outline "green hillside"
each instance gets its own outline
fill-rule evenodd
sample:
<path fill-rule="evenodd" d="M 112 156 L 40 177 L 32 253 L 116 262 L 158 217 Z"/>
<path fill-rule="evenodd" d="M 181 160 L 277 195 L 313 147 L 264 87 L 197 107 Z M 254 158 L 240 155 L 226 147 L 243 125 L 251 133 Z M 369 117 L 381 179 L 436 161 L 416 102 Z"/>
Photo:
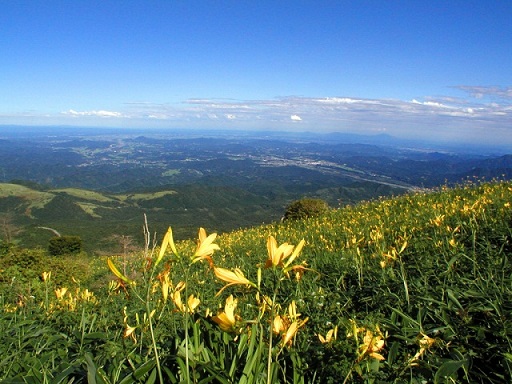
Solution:
<path fill-rule="evenodd" d="M 105 239 L 115 236 L 130 236 L 142 246 L 142 224 L 146 215 L 156 233 L 163 233 L 170 224 L 174 227 L 176 239 L 187 239 L 195 229 L 207 223 L 209 228 L 218 232 L 228 232 L 238 228 L 244 228 L 280 220 L 287 204 L 303 196 L 314 196 L 330 202 L 334 206 L 340 203 L 353 203 L 357 201 L 391 195 L 405 192 L 380 184 L 365 182 L 342 187 L 316 190 L 312 193 L 307 185 L 295 185 L 295 192 L 287 192 L 276 187 L 274 194 L 258 191 L 255 186 L 254 191 L 220 185 L 184 185 L 134 191 L 130 193 L 114 194 L 75 188 L 46 189 L 37 185 L 30 186 L 8 183 L 0 183 L 0 217 L 7 217 L 10 225 L 23 230 L 17 232 L 13 240 L 21 245 L 29 247 L 46 247 L 51 233 L 39 227 L 52 228 L 63 234 L 80 236 L 83 240 L 85 248 L 90 252 L 102 249 L 106 246 Z"/>
<path fill-rule="evenodd" d="M 225 233 L 215 238 L 200 234 L 198 241 L 178 241 L 174 249 L 167 235 L 162 247 L 110 258 L 110 271 L 104 257 L 73 257 L 82 263 L 71 272 L 71 257 L 61 264 L 46 255 L 8 247 L 3 250 L 1 269 L 3 311 L 0 318 L 0 354 L 11 362 L 0 366 L 0 378 L 36 382 L 59 380 L 85 382 L 92 377 L 98 382 L 163 382 L 268 383 L 509 383 L 512 379 L 512 182 L 475 185 L 373 201 L 330 211 L 327 215 L 302 221 L 289 221 Z M 52 275 L 43 282 L 39 276 L 51 270 Z M 209 224 L 207 215 L 203 215 L 204 227 Z M 163 232 L 155 239 L 162 245 Z M 24 259 L 24 269 L 15 267 Z"/>

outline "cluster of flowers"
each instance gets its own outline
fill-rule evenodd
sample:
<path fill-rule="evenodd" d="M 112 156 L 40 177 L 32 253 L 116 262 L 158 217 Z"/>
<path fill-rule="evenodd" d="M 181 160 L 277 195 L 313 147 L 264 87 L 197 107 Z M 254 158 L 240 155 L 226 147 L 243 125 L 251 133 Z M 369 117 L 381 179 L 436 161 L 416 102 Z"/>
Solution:
<path fill-rule="evenodd" d="M 261 289 L 262 279 L 262 269 L 273 269 L 282 279 L 294 276 L 298 281 L 307 269 L 305 262 L 298 264 L 294 263 L 299 256 L 305 243 L 304 239 L 296 246 L 286 243 L 279 245 L 273 236 L 269 236 L 267 243 L 268 257 L 263 268 L 258 268 L 258 278 L 257 282 L 250 281 L 239 268 L 229 269 L 220 267 L 215 264 L 212 255 L 221 248 L 214 242 L 218 234 L 207 235 L 204 229 L 200 228 L 196 250 L 190 258 L 192 264 L 201 261 L 207 261 L 216 277 L 226 284 L 218 291 L 217 296 L 227 288 L 234 285 L 240 285 L 256 292 L 256 300 L 260 309 L 260 320 L 266 313 L 270 313 L 273 333 L 280 336 L 282 346 L 290 346 L 298 330 L 306 324 L 308 318 L 302 319 L 300 313 L 297 312 L 296 301 L 291 302 L 284 313 L 279 313 L 282 307 L 275 303 L 275 299 L 263 294 Z M 202 301 L 194 294 L 190 294 L 185 300 L 181 296 L 187 284 L 184 280 L 173 286 L 170 268 L 166 268 L 157 275 L 162 295 L 162 301 L 172 300 L 177 311 L 184 313 L 194 313 Z M 228 332 L 239 332 L 243 327 L 244 322 L 236 312 L 238 300 L 231 294 L 226 299 L 223 311 L 213 315 L 207 309 L 207 314 L 218 325 L 221 330 Z M 171 227 L 169 228 L 163 240 L 160 250 L 154 261 L 155 266 L 161 262 L 169 249 L 174 257 L 181 258 L 173 239 Z M 120 283 L 129 286 L 135 286 L 136 282 L 125 275 L 115 266 L 111 259 L 107 259 L 107 263 L 113 274 L 118 278 Z M 125 310 L 125 337 L 130 337 L 135 341 L 135 331 L 137 326 L 129 326 Z M 154 315 L 154 310 L 145 321 L 136 320 L 138 324 L 143 324 Z"/>

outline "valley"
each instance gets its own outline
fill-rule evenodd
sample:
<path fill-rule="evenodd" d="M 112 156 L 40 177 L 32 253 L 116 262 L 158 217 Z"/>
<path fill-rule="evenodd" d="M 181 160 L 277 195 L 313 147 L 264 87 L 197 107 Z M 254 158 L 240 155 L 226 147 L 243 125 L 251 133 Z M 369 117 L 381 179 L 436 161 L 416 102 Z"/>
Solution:
<path fill-rule="evenodd" d="M 195 228 L 202 226 L 218 233 L 280 220 L 287 205 L 302 197 L 322 198 L 333 208 L 355 204 L 361 201 L 433 189 L 445 184 L 463 183 L 473 179 L 511 178 L 512 157 L 507 155 L 469 154 L 438 149 L 412 148 L 390 138 L 367 137 L 297 134 L 267 132 L 127 130 L 70 128 L 9 129 L 3 126 L 0 131 L 0 214 L 4 219 L 4 241 L 9 226 L 19 228 L 14 240 L 23 245 L 45 247 L 50 233 L 37 228 L 50 227 L 66 234 L 81 236 L 88 251 L 113 249 L 108 239 L 115 235 L 129 236 L 142 242 L 142 226 L 145 214 L 153 231 L 162 233 L 172 224 L 178 239 L 195 236 Z"/>

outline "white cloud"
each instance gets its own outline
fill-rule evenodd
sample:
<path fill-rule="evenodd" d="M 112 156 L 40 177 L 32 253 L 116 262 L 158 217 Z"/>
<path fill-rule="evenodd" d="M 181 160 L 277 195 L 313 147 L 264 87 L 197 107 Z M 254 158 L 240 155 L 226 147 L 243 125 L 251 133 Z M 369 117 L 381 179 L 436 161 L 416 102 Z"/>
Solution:
<path fill-rule="evenodd" d="M 148 103 L 131 105 L 124 115 L 133 118 L 143 119 L 149 116 L 159 116 L 163 123 L 167 121 L 172 124 L 185 122 L 190 126 L 201 126 L 222 127 L 228 120 L 237 122 L 237 127 L 244 129 L 249 128 L 298 129 L 300 120 L 300 129 L 326 131 L 346 131 L 372 134 L 383 131 L 399 136 L 432 136 L 436 137 L 449 131 L 476 130 L 483 132 L 498 128 L 501 132 L 510 130 L 512 142 L 512 105 L 508 103 L 482 103 L 469 99 L 449 97 L 428 97 L 406 101 L 394 99 L 369 99 L 342 97 L 311 98 L 291 96 L 272 99 L 248 100 L 216 99 L 190 99 L 178 104 L 154 104 Z"/>
<path fill-rule="evenodd" d="M 430 107 L 447 108 L 451 108 L 451 107 L 442 103 L 438 102 L 431 101 L 427 101 L 421 102 L 415 99 L 414 98 L 411 102 L 411 103 L 419 105 L 429 106 Z"/>
<path fill-rule="evenodd" d="M 343 96 L 335 97 L 299 97 L 295 96 L 267 99 L 246 100 L 193 98 L 176 103 L 129 102 L 117 111 L 101 109 L 78 111 L 74 109 L 48 116 L 42 113 L 30 112 L 0 116 L 0 123 L 11 123 L 17 120 L 32 123 L 37 117 L 43 122 L 68 123 L 89 125 L 94 118 L 97 125 L 138 126 L 147 122 L 147 127 L 177 127 L 226 128 L 256 129 L 297 130 L 351 132 L 370 134 L 385 131 L 392 135 L 403 137 L 461 137 L 465 135 L 486 138 L 493 136 L 512 143 L 512 95 L 512 88 L 460 86 L 456 87 L 466 93 L 466 97 L 445 96 L 417 98 L 407 101 L 395 99 L 368 99 Z M 480 99 L 473 98 L 477 94 L 486 96 Z"/>
<path fill-rule="evenodd" d="M 62 112 L 62 114 L 73 116 L 85 116 L 106 117 L 120 117 L 124 116 L 119 112 L 109 111 L 104 110 L 94 111 L 76 111 L 72 109 L 71 109 L 66 112 Z"/>
<path fill-rule="evenodd" d="M 482 99 L 486 97 L 502 99 L 512 99 L 512 87 L 483 86 L 471 86 L 460 85 L 452 88 L 458 89 L 470 94 L 473 98 Z"/>
<path fill-rule="evenodd" d="M 345 97 L 341 98 L 337 97 L 326 97 L 328 98 L 318 99 L 319 102 L 329 104 L 351 104 L 358 103 L 362 102 L 362 100 Z"/>

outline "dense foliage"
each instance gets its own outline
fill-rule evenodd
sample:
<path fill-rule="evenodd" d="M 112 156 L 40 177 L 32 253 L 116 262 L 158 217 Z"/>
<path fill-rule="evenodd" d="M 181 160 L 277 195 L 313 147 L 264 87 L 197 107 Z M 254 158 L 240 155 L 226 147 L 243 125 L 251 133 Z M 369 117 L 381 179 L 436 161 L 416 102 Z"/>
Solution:
<path fill-rule="evenodd" d="M 48 249 L 50 255 L 55 256 L 68 255 L 80 253 L 82 250 L 82 239 L 78 236 L 57 236 L 50 239 Z"/>
<path fill-rule="evenodd" d="M 242 230 L 216 237 L 200 230 L 197 242 L 173 242 L 170 230 L 159 247 L 155 246 L 150 231 L 146 230 L 146 248 L 137 254 L 108 258 L 94 258 L 74 272 L 82 277 L 63 282 L 57 278 L 66 265 L 46 265 L 42 251 L 3 247 L 1 260 L 0 379 L 6 382 L 175 382 L 258 383 L 262 382 L 325 383 L 509 383 L 512 379 L 512 205 L 512 184 L 503 182 L 473 185 L 382 200 L 329 211 L 323 216 Z M 16 294 L 11 293 L 17 279 Z"/>
<path fill-rule="evenodd" d="M 297 200 L 288 205 L 285 211 L 283 219 L 286 220 L 300 220 L 318 216 L 324 214 L 328 211 L 329 207 L 327 203 L 323 199 L 307 198 L 302 198 L 304 199 Z"/>

